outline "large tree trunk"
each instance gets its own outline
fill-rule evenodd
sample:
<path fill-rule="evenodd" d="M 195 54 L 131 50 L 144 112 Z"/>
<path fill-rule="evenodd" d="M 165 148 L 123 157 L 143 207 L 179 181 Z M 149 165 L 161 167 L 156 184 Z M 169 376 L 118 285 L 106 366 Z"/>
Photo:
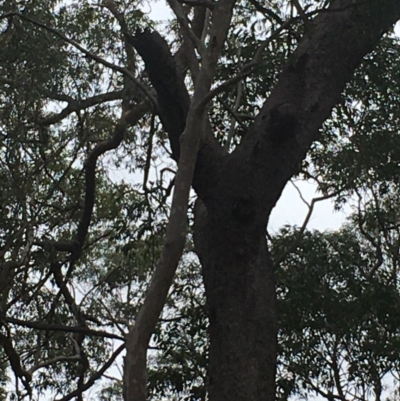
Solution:
<path fill-rule="evenodd" d="M 281 191 L 282 186 L 275 186 L 274 190 L 266 192 L 256 183 L 259 178 L 246 158 L 242 159 L 236 155 L 226 155 L 220 159 L 218 166 L 214 171 L 213 182 L 202 201 L 198 201 L 195 211 L 194 237 L 196 250 L 202 265 L 210 323 L 210 351 L 208 392 L 211 401 L 261 400 L 270 401 L 275 400 L 275 379 L 277 348 L 277 325 L 274 268 L 268 253 L 266 238 L 266 227 L 270 212 Z"/>
<path fill-rule="evenodd" d="M 195 243 L 202 265 L 209 312 L 211 340 L 208 389 L 210 400 L 215 401 L 263 400 L 272 401 L 275 397 L 276 331 L 275 284 L 273 267 L 268 254 L 265 236 L 265 227 L 260 224 L 247 224 L 233 220 L 221 212 L 220 208 L 209 207 L 207 213 L 203 205 L 197 208 L 196 219 Z"/>

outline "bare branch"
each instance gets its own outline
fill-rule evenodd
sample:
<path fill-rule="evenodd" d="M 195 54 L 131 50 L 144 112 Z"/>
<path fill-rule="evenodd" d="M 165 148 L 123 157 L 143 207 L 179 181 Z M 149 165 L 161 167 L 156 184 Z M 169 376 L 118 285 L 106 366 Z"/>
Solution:
<path fill-rule="evenodd" d="M 303 196 L 302 192 L 301 191 L 298 186 L 297 186 L 293 180 L 288 181 L 291 183 L 296 190 L 300 198 L 305 205 L 309 208 L 310 208 L 310 206 L 309 202 L 307 202 Z"/>
<path fill-rule="evenodd" d="M 294 240 L 287 250 L 281 255 L 276 258 L 275 264 L 278 265 L 283 262 L 288 255 L 295 251 L 300 242 L 309 222 L 311 217 L 314 210 L 315 205 L 319 202 L 326 200 L 338 195 L 342 190 L 342 189 L 329 194 L 327 194 L 320 197 L 313 198 L 311 202 L 306 216 L 304 220 L 302 225 L 298 231 Z"/>

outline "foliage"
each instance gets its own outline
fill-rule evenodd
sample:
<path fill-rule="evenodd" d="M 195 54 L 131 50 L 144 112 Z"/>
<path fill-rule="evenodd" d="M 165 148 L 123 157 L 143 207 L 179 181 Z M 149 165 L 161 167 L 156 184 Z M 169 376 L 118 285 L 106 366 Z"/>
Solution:
<path fill-rule="evenodd" d="M 94 398 L 120 400 L 122 392 L 122 343 L 129 326 L 134 322 L 162 246 L 175 170 L 167 139 L 151 104 L 140 89 L 103 61 L 126 67 L 140 83 L 149 84 L 143 64 L 121 35 L 121 21 L 103 4 L 86 0 L 66 2 L 43 0 L 33 2 L 0 0 L 0 16 L 20 12 L 0 20 L 0 176 L 2 187 L 0 194 L 0 340 L 5 352 L 1 354 L 0 399 L 13 398 L 54 396 L 66 400 L 86 383 L 96 382 Z M 315 393 L 329 399 L 365 399 L 373 393 L 381 398 L 387 373 L 398 374 L 400 299 L 398 276 L 400 237 L 398 178 L 400 162 L 398 126 L 399 83 L 399 41 L 388 34 L 373 53 L 366 57 L 323 130 L 322 140 L 315 143 L 299 175 L 316 182 L 321 193 L 334 196 L 337 207 L 351 201 L 355 208 L 346 226 L 336 232 L 310 232 L 287 226 L 271 237 L 271 253 L 277 264 L 280 326 L 278 394 L 281 399 Z M 279 72 L 290 57 L 306 27 L 300 19 L 294 17 L 289 29 L 279 33 L 280 20 L 289 20 L 294 11 L 277 1 L 267 2 L 274 14 L 258 13 L 252 1 L 242 1 L 235 10 L 234 22 L 217 69 L 216 83 L 224 82 L 252 60 L 256 48 L 266 43 L 261 61 L 250 76 L 212 100 L 209 113 L 218 140 L 232 149 L 238 144 L 276 82 Z M 162 317 L 152 339 L 149 355 L 149 391 L 152 399 L 206 400 L 208 346 L 206 305 L 200 269 L 189 242 Z M 116 1 L 131 32 L 157 25 L 142 10 L 140 2 Z M 121 115 L 140 105 L 141 111 L 120 139 L 116 127 Z M 174 20 L 165 29 L 171 48 L 179 47 L 182 41 Z M 310 11 L 329 2 L 305 2 L 304 9 Z M 104 152 L 98 149 L 112 137 L 118 144 Z M 90 51 L 91 55 L 81 53 L 75 43 Z M 268 34 L 276 35 L 269 43 L 264 42 Z M 87 167 L 94 160 L 93 170 Z"/>

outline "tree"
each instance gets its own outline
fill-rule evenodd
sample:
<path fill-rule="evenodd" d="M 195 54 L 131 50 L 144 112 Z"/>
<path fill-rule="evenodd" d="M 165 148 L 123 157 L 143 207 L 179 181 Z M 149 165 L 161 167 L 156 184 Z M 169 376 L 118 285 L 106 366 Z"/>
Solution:
<path fill-rule="evenodd" d="M 324 181 L 320 188 L 326 197 L 357 190 L 356 178 L 363 177 L 356 167 L 347 176 L 329 161 L 329 147 L 336 139 L 320 132 L 324 124 L 331 124 L 331 135 L 341 131 L 331 110 L 356 113 L 381 101 L 370 96 L 359 99 L 362 105 L 352 104 L 364 90 L 348 90 L 357 68 L 400 18 L 400 4 L 393 0 L 302 2 L 269 2 L 222 0 L 217 2 L 167 1 L 177 18 L 165 33 L 131 2 L 108 0 L 97 4 L 88 1 L 63 4 L 50 0 L 35 3 L 11 1 L 1 3 L 2 36 L 1 73 L 2 166 L 1 252 L 1 343 L 16 380 L 16 395 L 21 398 L 33 392 L 54 391 L 64 399 L 81 399 L 126 348 L 123 377 L 123 395 L 126 400 L 145 400 L 147 383 L 147 351 L 163 308 L 185 245 L 188 215 L 193 224 L 194 249 L 200 260 L 205 291 L 209 339 L 206 374 L 202 370 L 209 400 L 273 400 L 276 396 L 277 336 L 278 332 L 275 269 L 287 260 L 276 256 L 266 237 L 267 221 L 287 182 L 310 163 Z M 171 185 L 163 187 L 171 165 L 160 168 L 161 179 L 150 177 L 157 152 L 167 155 L 179 165 Z M 144 171 L 140 187 L 109 178 L 111 166 Z M 166 200 L 173 184 L 174 190 L 169 216 Z M 194 208 L 190 199 L 191 186 L 198 197 Z M 295 232 L 292 248 L 304 232 Z M 360 224 L 373 247 L 374 239 Z M 362 122 L 377 123 L 368 114 Z M 110 397 L 119 388 L 108 387 Z M 370 167 L 382 162 L 372 158 Z M 293 289 L 296 283 L 282 281 Z M 312 146 L 311 160 L 305 159 Z M 315 238 L 316 243 L 324 243 L 324 238 Z M 112 349 L 112 339 L 120 344 Z"/>

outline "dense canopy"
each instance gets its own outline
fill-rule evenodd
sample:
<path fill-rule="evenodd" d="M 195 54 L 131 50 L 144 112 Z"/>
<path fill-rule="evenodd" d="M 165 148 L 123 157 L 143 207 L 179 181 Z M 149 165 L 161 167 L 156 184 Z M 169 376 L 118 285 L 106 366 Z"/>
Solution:
<path fill-rule="evenodd" d="M 399 269 L 400 237 L 400 144 L 399 121 L 400 93 L 400 42 L 393 28 L 400 15 L 400 4 L 395 0 L 267 0 L 167 0 L 171 13 L 165 21 L 156 21 L 148 11 L 160 4 L 154 1 L 110 0 L 0 0 L 0 400 L 175 400 L 280 400 L 317 395 L 331 401 L 396 400 L 400 383 L 400 306 Z M 268 231 L 268 218 L 289 180 L 296 186 L 302 179 L 314 184 L 317 192 L 302 226 L 284 226 L 277 232 Z M 350 211 L 346 224 L 337 231 L 307 231 L 315 204 L 325 201 Z"/>

